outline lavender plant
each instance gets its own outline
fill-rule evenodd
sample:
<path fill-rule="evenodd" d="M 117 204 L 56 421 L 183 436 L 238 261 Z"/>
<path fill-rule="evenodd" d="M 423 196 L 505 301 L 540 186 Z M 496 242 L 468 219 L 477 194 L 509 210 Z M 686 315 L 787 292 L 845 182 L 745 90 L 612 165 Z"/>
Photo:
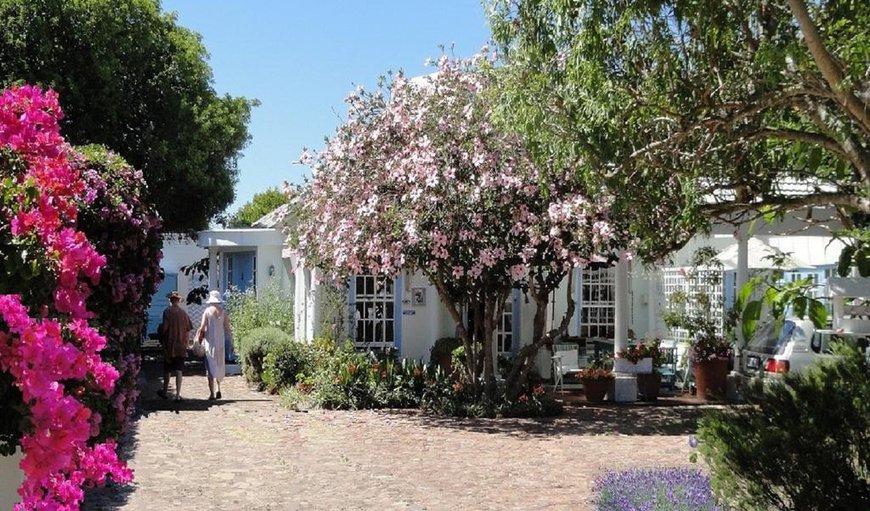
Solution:
<path fill-rule="evenodd" d="M 709 477 L 697 470 L 681 468 L 670 468 L 666 469 L 634 469 L 616 472 L 609 472 L 597 479 L 594 489 L 596 510 L 603 511 L 718 511 L 722 509 L 712 494 Z"/>

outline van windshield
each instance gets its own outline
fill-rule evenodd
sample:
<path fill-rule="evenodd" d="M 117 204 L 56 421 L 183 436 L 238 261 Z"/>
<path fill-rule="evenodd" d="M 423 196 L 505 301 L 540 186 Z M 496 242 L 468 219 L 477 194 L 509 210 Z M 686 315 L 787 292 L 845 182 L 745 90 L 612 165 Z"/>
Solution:
<path fill-rule="evenodd" d="M 787 342 L 793 338 L 797 340 L 804 339 L 806 335 L 802 328 L 793 321 L 787 319 L 783 324 L 778 336 L 775 335 L 775 327 L 774 322 L 768 322 L 758 329 L 748 345 L 750 351 L 768 354 L 776 354 Z"/>

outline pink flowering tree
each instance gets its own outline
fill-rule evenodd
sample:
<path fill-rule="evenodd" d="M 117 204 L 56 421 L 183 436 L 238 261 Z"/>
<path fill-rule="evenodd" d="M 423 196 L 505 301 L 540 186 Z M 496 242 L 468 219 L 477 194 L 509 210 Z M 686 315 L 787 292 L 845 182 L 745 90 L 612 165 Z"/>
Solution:
<path fill-rule="evenodd" d="M 348 97 L 348 119 L 316 157 L 303 153 L 303 161 L 313 163 L 314 177 L 297 202 L 299 223 L 291 241 L 309 263 L 341 278 L 361 273 L 393 275 L 406 270 L 419 270 L 429 278 L 456 325 L 466 353 L 466 375 L 479 391 L 479 377 L 493 390 L 493 339 L 504 304 L 514 287 L 526 290 L 537 303 L 534 339 L 521 353 L 509 382 L 508 396 L 518 393 L 538 348 L 566 329 L 574 305 L 569 288 L 569 316 L 550 332 L 545 332 L 545 311 L 550 295 L 573 269 L 608 257 L 621 239 L 608 220 L 609 200 L 604 193 L 594 200 L 577 193 L 570 173 L 545 171 L 532 165 L 520 140 L 500 132 L 491 120 L 492 112 L 487 96 L 489 60 L 479 56 L 467 61 L 440 58 L 435 73 L 408 81 L 400 73 L 371 93 L 360 88 Z"/>
<path fill-rule="evenodd" d="M 119 482 L 129 481 L 133 475 L 117 458 L 114 440 L 99 440 L 102 417 L 85 404 L 95 396 L 110 397 L 114 391 L 119 372 L 99 356 L 106 345 L 106 338 L 87 322 L 95 317 L 86 305 L 94 287 L 99 284 L 106 260 L 77 226 L 79 204 L 89 202 L 85 182 L 75 161 L 77 156 L 60 135 L 58 121 L 63 117 L 55 93 L 24 85 L 0 92 L 0 258 L 0 451 L 5 455 L 20 445 L 25 456 L 20 464 L 26 479 L 19 491 L 22 501 L 15 509 L 77 509 L 83 498 L 83 486 L 104 484 L 108 477 Z"/>

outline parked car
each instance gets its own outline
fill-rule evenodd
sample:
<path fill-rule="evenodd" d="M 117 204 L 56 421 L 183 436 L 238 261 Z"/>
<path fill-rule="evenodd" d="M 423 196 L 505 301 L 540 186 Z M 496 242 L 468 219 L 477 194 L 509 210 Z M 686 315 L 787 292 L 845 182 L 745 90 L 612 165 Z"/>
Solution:
<path fill-rule="evenodd" d="M 830 348 L 834 341 L 841 340 L 853 343 L 866 353 L 870 332 L 849 332 L 815 329 L 811 321 L 793 318 L 785 321 L 777 336 L 772 322 L 768 322 L 758 329 L 746 348 L 742 351 L 740 361 L 740 372 L 745 376 L 752 377 L 775 378 L 790 372 L 801 372 L 820 360 L 831 357 Z"/>

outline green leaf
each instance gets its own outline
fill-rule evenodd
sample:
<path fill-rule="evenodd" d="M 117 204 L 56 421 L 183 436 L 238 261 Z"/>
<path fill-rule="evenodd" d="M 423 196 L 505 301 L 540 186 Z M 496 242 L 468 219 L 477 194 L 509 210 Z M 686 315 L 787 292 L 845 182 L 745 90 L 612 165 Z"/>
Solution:
<path fill-rule="evenodd" d="M 738 296 L 736 304 L 737 309 L 740 310 L 749 304 L 749 301 L 754 289 L 754 283 L 751 281 L 743 285 L 740 290 Z"/>
<path fill-rule="evenodd" d="M 815 327 L 819 329 L 827 327 L 828 312 L 823 303 L 815 299 L 809 299 L 809 316 Z"/>
<path fill-rule="evenodd" d="M 772 223 L 776 220 L 777 216 L 777 210 L 771 206 L 767 205 L 760 208 L 760 212 L 762 213 L 764 218 L 768 223 Z"/>
<path fill-rule="evenodd" d="M 792 307 L 794 315 L 801 319 L 803 319 L 806 315 L 808 303 L 808 298 L 805 296 L 796 296 L 792 302 Z"/>
<path fill-rule="evenodd" d="M 757 300 L 748 303 L 745 308 L 741 319 L 741 331 L 744 342 L 748 342 L 754 332 L 760 317 L 760 315 L 762 308 L 762 302 Z"/>
<path fill-rule="evenodd" d="M 840 277 L 844 277 L 848 276 L 850 267 L 851 267 L 853 255 L 854 255 L 857 249 L 853 246 L 847 246 L 841 251 L 840 258 L 838 263 L 837 272 Z"/>
<path fill-rule="evenodd" d="M 821 149 L 817 147 L 812 148 L 810 151 L 807 166 L 812 171 L 818 168 L 821 161 L 822 155 Z"/>

